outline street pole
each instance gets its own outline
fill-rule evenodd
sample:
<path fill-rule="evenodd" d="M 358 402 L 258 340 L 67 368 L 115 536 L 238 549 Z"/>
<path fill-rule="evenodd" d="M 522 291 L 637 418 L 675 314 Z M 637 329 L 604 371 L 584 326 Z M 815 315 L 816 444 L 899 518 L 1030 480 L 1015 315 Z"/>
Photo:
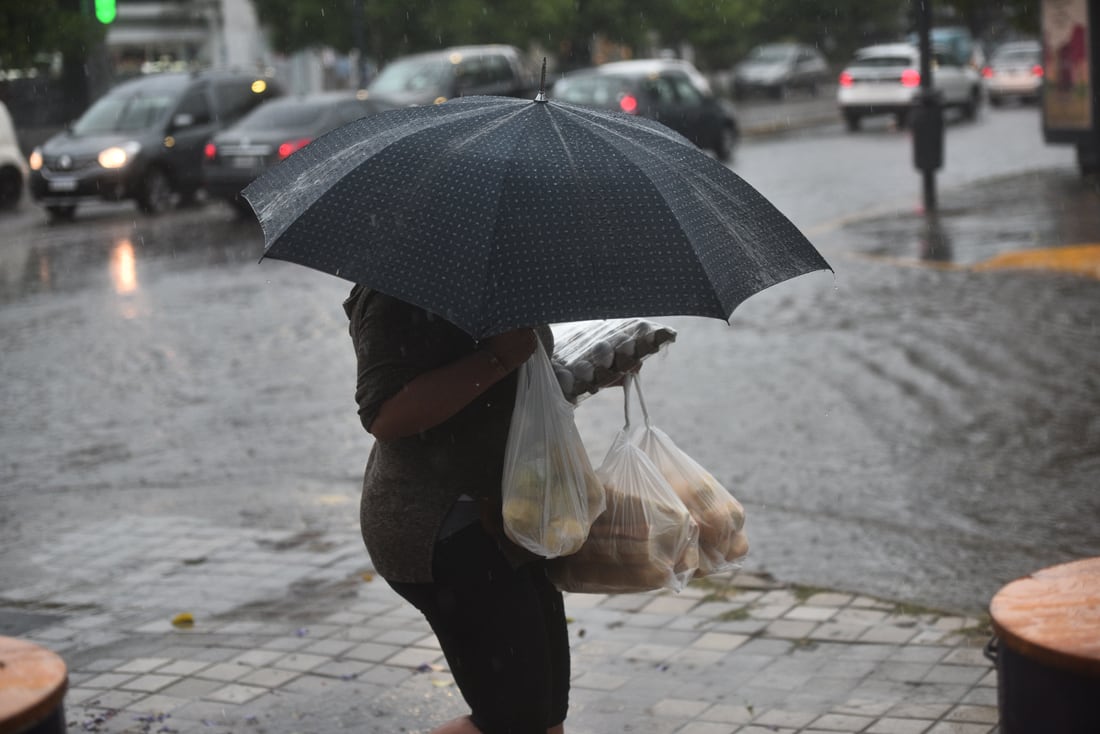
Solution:
<path fill-rule="evenodd" d="M 920 69 L 920 88 L 914 103 L 912 124 L 914 149 L 914 165 L 922 172 L 924 209 L 927 213 L 935 212 L 937 208 L 935 181 L 935 171 L 943 165 L 943 126 L 942 105 L 933 85 L 932 51 L 930 37 L 932 13 L 931 0 L 915 0 L 919 43 Z"/>
<path fill-rule="evenodd" d="M 363 89 L 367 86 L 366 71 L 366 55 L 364 27 L 364 13 L 363 0 L 352 0 L 353 4 L 353 40 L 356 50 L 356 65 L 354 82 L 358 89 Z"/>

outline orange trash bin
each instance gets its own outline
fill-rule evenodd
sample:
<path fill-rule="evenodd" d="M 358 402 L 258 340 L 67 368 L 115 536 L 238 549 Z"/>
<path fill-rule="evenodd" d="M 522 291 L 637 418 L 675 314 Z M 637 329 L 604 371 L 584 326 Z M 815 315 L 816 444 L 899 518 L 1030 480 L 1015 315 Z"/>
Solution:
<path fill-rule="evenodd" d="M 1000 734 L 1100 734 L 1100 557 L 1049 567 L 1007 584 L 991 599 L 990 612 L 995 635 L 990 656 L 997 666 Z"/>
<path fill-rule="evenodd" d="M 67 669 L 62 659 L 54 653 L 29 642 L 7 637 L 0 637 L 0 734 L 64 734 L 66 729 L 63 700 L 67 687 Z"/>

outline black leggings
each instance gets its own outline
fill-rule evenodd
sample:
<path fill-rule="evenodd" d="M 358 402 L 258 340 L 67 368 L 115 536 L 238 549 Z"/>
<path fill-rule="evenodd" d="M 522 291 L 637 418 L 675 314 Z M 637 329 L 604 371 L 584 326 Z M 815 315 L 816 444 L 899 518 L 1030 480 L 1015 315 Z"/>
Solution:
<path fill-rule="evenodd" d="M 440 643 L 458 687 L 472 711 L 471 721 L 485 734 L 539 734 L 564 721 L 567 712 L 570 671 L 569 644 L 562 595 L 547 578 L 543 564 L 537 561 L 512 568 L 492 537 L 477 523 L 437 543 L 433 560 L 433 583 L 416 584 L 388 581 L 395 590 L 424 614 Z"/>

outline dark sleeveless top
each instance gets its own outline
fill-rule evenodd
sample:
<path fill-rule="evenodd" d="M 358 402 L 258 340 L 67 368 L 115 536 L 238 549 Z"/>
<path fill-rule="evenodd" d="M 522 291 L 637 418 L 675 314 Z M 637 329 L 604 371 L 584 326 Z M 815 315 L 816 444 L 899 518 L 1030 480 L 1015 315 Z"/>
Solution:
<path fill-rule="evenodd" d="M 514 565 L 535 558 L 505 538 L 500 524 L 501 482 L 507 437 L 515 400 L 517 377 L 513 371 L 448 420 L 417 435 L 389 441 L 375 441 L 365 471 L 360 517 L 364 541 L 376 571 L 386 579 L 417 584 L 431 581 L 431 564 L 434 542 L 445 517 L 461 494 L 475 498 L 482 506 L 482 518 Z M 363 427 L 369 428 L 382 404 L 416 376 L 459 359 L 478 348 L 477 341 L 453 324 L 418 307 L 357 284 L 344 304 L 358 365 L 355 397 Z M 552 353 L 552 334 L 543 326 L 538 334 Z"/>

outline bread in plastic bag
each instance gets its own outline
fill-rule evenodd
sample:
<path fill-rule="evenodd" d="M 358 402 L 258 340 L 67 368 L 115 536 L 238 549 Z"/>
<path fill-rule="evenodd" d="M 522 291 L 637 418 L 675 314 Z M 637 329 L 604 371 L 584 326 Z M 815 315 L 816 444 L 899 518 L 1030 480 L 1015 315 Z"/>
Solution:
<path fill-rule="evenodd" d="M 624 374 L 635 370 L 642 361 L 676 339 L 677 333 L 674 329 L 649 320 L 637 318 L 581 321 L 553 325 L 554 341 L 554 370 L 564 394 L 578 401 L 614 382 Z"/>
<path fill-rule="evenodd" d="M 545 349 L 540 343 L 534 354 L 519 368 L 516 400 L 507 441 L 502 484 L 502 514 L 505 534 L 515 543 L 537 555 L 551 558 L 576 552 L 587 538 L 592 521 L 604 510 L 604 491 L 590 461 L 574 422 L 573 406 L 563 397 Z"/>
<path fill-rule="evenodd" d="M 598 472 L 606 491 L 606 510 L 594 521 L 587 540 L 576 553 L 554 560 L 549 566 L 550 578 L 561 591 L 588 593 L 631 593 L 661 589 L 682 590 L 695 573 L 698 563 L 698 528 L 687 509 L 655 466 L 631 440 L 629 421 L 617 436 Z"/>
<path fill-rule="evenodd" d="M 668 435 L 651 424 L 641 391 L 639 379 L 632 380 L 642 407 L 645 425 L 633 437 L 634 442 L 654 464 L 687 508 L 699 529 L 698 541 L 699 551 L 697 577 L 729 572 L 739 567 L 739 562 L 748 552 L 748 541 L 744 529 L 745 513 L 742 505 L 706 470 L 676 445 Z"/>

